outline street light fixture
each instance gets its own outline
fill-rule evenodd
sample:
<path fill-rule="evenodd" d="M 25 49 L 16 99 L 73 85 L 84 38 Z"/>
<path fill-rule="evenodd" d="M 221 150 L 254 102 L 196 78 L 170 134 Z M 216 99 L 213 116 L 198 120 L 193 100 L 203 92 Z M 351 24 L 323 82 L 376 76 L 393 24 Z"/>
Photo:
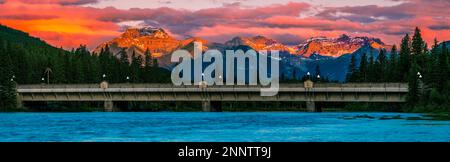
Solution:
<path fill-rule="evenodd" d="M 420 80 L 422 77 L 421 73 L 419 72 L 418 71 L 417 75 Z"/>

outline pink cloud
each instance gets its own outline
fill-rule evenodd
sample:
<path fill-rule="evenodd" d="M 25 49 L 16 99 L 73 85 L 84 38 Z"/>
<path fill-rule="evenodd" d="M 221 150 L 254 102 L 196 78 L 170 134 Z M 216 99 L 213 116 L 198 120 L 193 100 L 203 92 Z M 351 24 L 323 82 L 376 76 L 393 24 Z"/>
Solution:
<path fill-rule="evenodd" d="M 120 35 L 120 28 L 117 23 L 128 21 L 142 21 L 147 24 L 163 28 L 180 39 L 187 35 L 201 37 L 212 41 L 223 42 L 240 35 L 245 36 L 263 35 L 274 38 L 283 43 L 299 43 L 303 40 L 315 36 L 323 36 L 336 37 L 342 34 L 347 34 L 357 36 L 369 36 L 378 37 L 388 44 L 398 43 L 403 35 L 411 32 L 417 25 L 423 30 L 424 38 L 430 44 L 436 36 L 440 40 L 450 40 L 450 10 L 446 9 L 450 6 L 450 1 L 435 0 L 431 2 L 422 0 L 410 0 L 398 5 L 381 7 L 376 5 L 349 7 L 342 7 L 326 8 L 318 14 L 306 17 L 299 17 L 303 13 L 314 7 L 306 3 L 289 3 L 250 8 L 241 6 L 240 3 L 226 4 L 221 7 L 200 9 L 195 11 L 163 7 L 159 8 L 142 8 L 120 9 L 112 7 L 98 8 L 79 6 L 83 4 L 95 3 L 99 0 L 8 0 L 0 4 L 0 23 L 28 32 L 43 39 L 56 46 L 62 46 L 66 48 L 76 47 L 80 44 L 87 44 L 91 48 L 97 46 L 100 42 Z"/>

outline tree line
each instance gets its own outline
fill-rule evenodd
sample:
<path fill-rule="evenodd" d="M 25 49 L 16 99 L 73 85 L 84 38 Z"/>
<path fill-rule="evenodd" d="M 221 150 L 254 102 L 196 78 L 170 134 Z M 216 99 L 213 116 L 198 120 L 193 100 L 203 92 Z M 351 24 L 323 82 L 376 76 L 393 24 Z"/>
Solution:
<path fill-rule="evenodd" d="M 131 58 L 126 57 L 125 48 L 120 53 L 120 59 L 118 59 L 112 54 L 107 46 L 98 54 L 89 52 L 85 45 L 80 45 L 78 48 L 67 51 L 61 48 L 55 48 L 36 38 L 28 36 L 28 34 L 0 25 L 0 109 L 8 109 L 16 106 L 16 92 L 15 88 L 16 84 L 38 84 L 42 83 L 59 84 L 94 83 L 99 83 L 104 80 L 113 83 L 123 83 L 127 82 L 138 83 L 160 83 L 170 81 L 170 72 L 159 67 L 157 59 L 151 58 L 151 54 L 148 49 L 145 53 L 145 57 L 135 54 Z"/>
<path fill-rule="evenodd" d="M 427 43 L 423 40 L 420 29 L 416 27 L 412 38 L 407 33 L 401 41 L 399 50 L 394 44 L 389 54 L 385 49 L 380 49 L 377 57 L 370 53 L 366 53 L 362 55 L 359 65 L 357 65 L 355 55 L 352 56 L 348 70 L 347 82 L 408 82 L 409 88 L 409 93 L 407 97 L 408 104 L 407 107 L 413 111 L 439 111 L 443 110 L 448 112 L 450 109 L 450 89 L 449 91 L 450 84 L 449 75 L 450 77 L 449 52 L 445 41 L 440 43 L 435 39 L 434 43 L 429 50 Z"/>

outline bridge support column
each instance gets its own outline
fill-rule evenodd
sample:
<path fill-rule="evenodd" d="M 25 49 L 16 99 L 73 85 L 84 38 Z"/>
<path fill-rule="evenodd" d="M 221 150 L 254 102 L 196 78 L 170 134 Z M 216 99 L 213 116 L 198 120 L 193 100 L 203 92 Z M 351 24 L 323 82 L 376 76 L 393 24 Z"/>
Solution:
<path fill-rule="evenodd" d="M 222 110 L 222 105 L 220 101 L 202 101 L 202 111 L 205 112 L 221 112 Z"/>
<path fill-rule="evenodd" d="M 104 101 L 104 111 L 107 112 L 113 112 L 115 110 L 115 106 L 113 101 Z"/>
<path fill-rule="evenodd" d="M 22 109 L 24 108 L 24 105 L 21 97 L 20 94 L 17 94 L 16 103 L 17 101 L 16 105 L 17 103 L 17 108 Z"/>
<path fill-rule="evenodd" d="M 205 112 L 211 112 L 212 110 L 211 105 L 211 101 L 202 101 L 201 105 L 202 103 L 202 111 Z"/>
<path fill-rule="evenodd" d="M 222 103 L 219 101 L 213 101 L 212 100 L 211 105 L 212 112 L 222 112 Z"/>
<path fill-rule="evenodd" d="M 322 112 L 321 104 L 319 103 L 316 104 L 314 101 L 307 101 L 306 103 L 306 107 L 308 112 Z"/>
<path fill-rule="evenodd" d="M 313 101 L 307 101 L 306 103 L 306 107 L 308 112 L 317 112 L 315 105 L 315 102 Z"/>

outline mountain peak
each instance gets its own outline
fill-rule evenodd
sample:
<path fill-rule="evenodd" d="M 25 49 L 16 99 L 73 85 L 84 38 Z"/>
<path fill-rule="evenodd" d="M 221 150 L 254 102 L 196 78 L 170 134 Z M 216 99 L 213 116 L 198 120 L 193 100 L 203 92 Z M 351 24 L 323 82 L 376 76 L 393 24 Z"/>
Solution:
<path fill-rule="evenodd" d="M 348 35 L 344 34 L 343 34 L 336 40 L 341 41 L 349 41 L 351 39 Z"/>
<path fill-rule="evenodd" d="M 257 51 L 264 50 L 275 50 L 293 52 L 293 49 L 286 46 L 272 39 L 268 38 L 264 36 L 258 35 L 259 36 L 249 37 L 241 37 L 239 36 L 235 37 L 229 41 L 225 42 L 225 45 L 230 47 L 234 47 L 241 46 L 241 45 L 248 46 Z"/>
<path fill-rule="evenodd" d="M 309 57 L 313 54 L 318 54 L 323 56 L 338 57 L 342 55 L 352 53 L 364 46 L 369 46 L 376 49 L 388 47 L 378 38 L 360 37 L 351 37 L 345 34 L 344 34 L 337 38 L 317 37 L 310 38 L 305 43 L 297 46 L 297 54 L 301 55 L 305 57 Z"/>
<path fill-rule="evenodd" d="M 163 39 L 169 38 L 170 37 L 167 32 L 163 31 L 165 30 L 161 28 L 149 27 L 131 27 L 127 29 L 126 29 L 124 33 L 123 32 L 122 37 L 129 38 L 136 38 L 146 36 Z"/>

